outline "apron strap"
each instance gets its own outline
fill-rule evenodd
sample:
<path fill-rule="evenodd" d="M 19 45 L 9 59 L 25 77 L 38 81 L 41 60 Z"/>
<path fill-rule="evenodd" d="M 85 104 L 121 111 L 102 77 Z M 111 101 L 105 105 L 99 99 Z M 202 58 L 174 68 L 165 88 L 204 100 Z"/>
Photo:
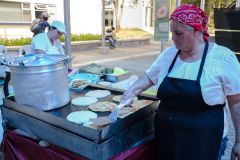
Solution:
<path fill-rule="evenodd" d="M 202 73 L 203 68 L 205 61 L 208 49 L 209 44 L 208 40 L 206 40 L 205 45 L 205 46 L 202 58 L 199 70 L 197 78 L 196 82 L 197 81 L 200 85 L 200 80 Z"/>
<path fill-rule="evenodd" d="M 181 51 L 182 50 L 178 50 L 178 51 L 173 60 L 168 70 L 168 73 L 171 71 L 174 65 L 177 58 Z"/>

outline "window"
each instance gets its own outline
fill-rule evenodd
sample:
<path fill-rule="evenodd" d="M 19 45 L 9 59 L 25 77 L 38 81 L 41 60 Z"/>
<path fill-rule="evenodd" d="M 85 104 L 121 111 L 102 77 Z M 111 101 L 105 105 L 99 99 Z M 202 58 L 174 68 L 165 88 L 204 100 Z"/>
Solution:
<path fill-rule="evenodd" d="M 35 4 L 35 18 L 41 18 L 41 17 L 44 12 L 47 12 L 47 6 L 43 4 Z"/>
<path fill-rule="evenodd" d="M 105 11 L 105 25 L 106 27 L 110 27 L 113 26 L 113 11 L 111 10 L 107 10 L 109 11 Z"/>
<path fill-rule="evenodd" d="M 22 7 L 22 20 L 23 22 L 27 22 L 31 21 L 31 16 L 30 3 L 21 3 Z"/>
<path fill-rule="evenodd" d="M 30 3 L 20 2 L 12 2 L 0 1 L 0 20 L 4 22 L 30 22 L 31 20 L 31 14 L 30 7 Z"/>
<path fill-rule="evenodd" d="M 42 14 L 45 12 L 47 12 L 49 15 L 51 19 L 55 19 L 56 9 L 56 5 L 44 4 L 36 4 L 34 5 L 35 7 L 35 18 L 41 18 Z"/>

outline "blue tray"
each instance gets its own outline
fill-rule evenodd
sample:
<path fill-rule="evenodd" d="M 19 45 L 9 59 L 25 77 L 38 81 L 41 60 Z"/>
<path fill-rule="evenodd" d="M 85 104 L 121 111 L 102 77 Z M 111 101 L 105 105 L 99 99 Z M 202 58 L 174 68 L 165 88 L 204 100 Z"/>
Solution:
<path fill-rule="evenodd" d="M 100 82 L 100 75 L 85 73 L 75 73 L 77 74 L 72 74 L 68 76 L 69 81 L 71 81 L 75 79 L 80 79 L 88 81 L 90 83 L 96 84 L 99 80 Z"/>

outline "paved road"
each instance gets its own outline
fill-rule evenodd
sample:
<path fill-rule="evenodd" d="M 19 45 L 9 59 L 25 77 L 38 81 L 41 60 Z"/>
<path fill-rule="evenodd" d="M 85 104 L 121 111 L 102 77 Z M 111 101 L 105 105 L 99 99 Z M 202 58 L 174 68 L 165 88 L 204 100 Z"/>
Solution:
<path fill-rule="evenodd" d="M 159 53 L 160 47 L 160 45 L 156 43 L 156 44 L 141 46 L 134 48 L 117 48 L 113 50 L 109 50 L 109 52 L 107 53 L 103 53 L 102 54 L 101 49 L 75 53 L 71 54 L 74 56 L 73 63 L 73 68 L 77 68 L 82 65 L 91 63 L 95 63 L 108 67 L 112 67 L 116 66 L 136 72 L 138 74 L 140 74 L 145 71 L 148 66 L 152 63 Z"/>
<path fill-rule="evenodd" d="M 113 68 L 113 67 L 117 66 L 126 69 L 135 73 L 138 75 L 143 73 L 150 65 L 154 60 L 157 57 L 158 53 L 154 53 L 156 54 L 149 54 L 142 56 L 138 57 L 134 57 L 134 56 L 128 58 L 124 58 L 108 62 L 99 62 L 100 65 Z"/>

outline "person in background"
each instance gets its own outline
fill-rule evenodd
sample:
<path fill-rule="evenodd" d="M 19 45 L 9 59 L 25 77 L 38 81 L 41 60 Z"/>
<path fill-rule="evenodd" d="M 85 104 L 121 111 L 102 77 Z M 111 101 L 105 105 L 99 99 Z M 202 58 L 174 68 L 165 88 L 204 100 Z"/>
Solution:
<path fill-rule="evenodd" d="M 220 154 L 221 146 L 227 140 L 224 140 L 225 134 L 224 122 L 226 124 L 226 100 L 228 105 L 231 115 L 236 134 L 235 144 L 233 146 L 231 156 L 231 160 L 240 159 L 240 81 L 239 77 L 240 73 L 240 65 L 234 52 L 227 48 L 214 43 L 208 42 L 208 31 L 207 26 L 208 18 L 204 11 L 194 5 L 188 4 L 183 4 L 177 8 L 170 16 L 170 30 L 172 33 L 172 38 L 174 45 L 164 50 L 141 78 L 138 79 L 129 89 L 125 91 L 121 98 L 121 103 L 130 99 L 132 103 L 135 96 L 136 96 L 151 86 L 155 84 L 159 86 L 157 94 L 157 98 L 159 98 L 160 102 L 156 113 L 154 125 L 155 129 L 156 153 L 156 159 L 167 160 L 174 160 L 178 159 L 185 160 L 215 160 L 220 159 L 221 153 Z"/>
<path fill-rule="evenodd" d="M 49 16 L 45 11 L 42 16 L 42 17 L 41 21 L 39 25 L 40 33 L 45 33 L 46 28 L 48 28 L 49 31 L 50 27 L 50 23 L 49 25 L 48 20 Z"/>
<path fill-rule="evenodd" d="M 41 33 L 33 37 L 31 45 L 31 53 L 36 54 L 45 54 L 43 53 L 50 54 L 64 54 L 64 50 L 62 45 L 59 39 L 62 35 L 66 33 L 66 29 L 65 24 L 60 21 L 56 20 L 54 21 L 53 21 L 48 32 L 46 33 Z"/>
<path fill-rule="evenodd" d="M 114 49 L 115 47 L 116 42 L 114 30 L 116 29 L 113 27 L 112 27 L 108 29 L 107 28 L 106 35 L 105 39 L 108 40 L 109 40 L 109 44 L 111 49 Z"/>
<path fill-rule="evenodd" d="M 45 33 L 46 28 L 48 28 L 49 31 L 50 25 L 48 22 L 49 14 L 48 16 L 47 12 L 44 12 L 41 17 L 42 18 L 33 20 L 30 26 L 30 29 L 32 33 L 33 31 L 33 36 L 34 38 L 37 34 L 41 33 Z"/>

